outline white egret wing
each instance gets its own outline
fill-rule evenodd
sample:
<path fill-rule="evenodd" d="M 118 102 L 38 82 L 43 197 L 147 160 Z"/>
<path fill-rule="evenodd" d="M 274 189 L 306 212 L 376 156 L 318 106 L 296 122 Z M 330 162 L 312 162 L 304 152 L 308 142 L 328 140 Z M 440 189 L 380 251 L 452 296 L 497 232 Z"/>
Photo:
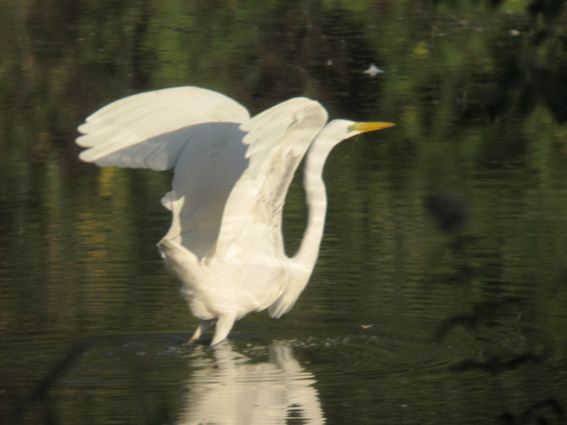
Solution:
<path fill-rule="evenodd" d="M 220 233 L 215 250 L 216 257 L 221 259 L 230 257 L 244 251 L 252 253 L 259 258 L 265 257 L 276 258 L 284 253 L 281 231 L 281 217 L 286 194 L 294 174 L 311 143 L 324 126 L 328 118 L 326 110 L 317 102 L 304 98 L 294 98 L 273 107 L 256 116 L 241 126 L 241 130 L 247 132 L 243 140 L 244 144 L 249 145 L 245 155 L 249 160 L 248 167 L 231 192 L 223 214 Z"/>
<path fill-rule="evenodd" d="M 113 166 L 137 168 L 149 168 L 160 171 L 173 167 L 191 134 L 191 125 L 214 122 L 232 122 L 241 123 L 249 120 L 249 113 L 243 106 L 228 97 L 216 92 L 195 87 L 179 87 L 147 92 L 127 97 L 114 102 L 102 108 L 87 118 L 86 122 L 77 129 L 84 135 L 76 139 L 77 145 L 90 148 L 80 153 L 80 159 L 86 162 L 93 162 L 100 166 Z"/>
<path fill-rule="evenodd" d="M 192 126 L 193 132 L 187 145 L 180 154 L 175 167 L 172 188 L 162 199 L 162 204 L 172 211 L 173 220 L 170 229 L 164 238 L 173 239 L 195 254 L 199 259 L 208 254 L 218 238 L 223 212 L 230 194 L 238 180 L 249 164 L 245 156 L 246 146 L 241 142 L 245 133 L 239 129 L 240 123 L 209 123 Z"/>
<path fill-rule="evenodd" d="M 149 168 L 160 171 L 175 167 L 175 171 L 172 190 L 163 197 L 162 204 L 172 211 L 173 222 L 165 238 L 174 239 L 199 257 L 207 253 L 216 240 L 219 230 L 223 210 L 231 190 L 246 167 L 248 162 L 244 156 L 246 148 L 242 143 L 243 132 L 237 128 L 250 117 L 248 111 L 235 101 L 219 93 L 194 87 L 179 87 L 133 95 L 109 104 L 90 116 L 78 129 L 83 135 L 76 140 L 78 145 L 90 148 L 79 154 L 82 160 L 100 165 L 139 168 Z"/>

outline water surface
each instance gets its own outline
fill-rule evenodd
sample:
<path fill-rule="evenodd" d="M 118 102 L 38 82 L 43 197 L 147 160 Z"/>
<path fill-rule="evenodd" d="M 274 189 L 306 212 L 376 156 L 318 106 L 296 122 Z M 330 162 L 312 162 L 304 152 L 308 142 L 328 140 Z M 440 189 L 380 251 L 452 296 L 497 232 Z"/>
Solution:
<path fill-rule="evenodd" d="M 567 15 L 561 2 L 493 1 L 459 5 L 449 1 L 303 2 L 167 2 L 11 2 L 1 5 L 0 157 L 0 422 L 12 424 L 280 424 L 284 423 L 377 424 L 563 424 L 567 422 L 567 100 L 567 49 L 565 45 Z M 179 284 L 166 272 L 154 246 L 169 227 L 169 214 L 158 201 L 169 188 L 171 174 L 140 170 L 103 169 L 77 161 L 76 128 L 90 113 L 107 103 L 135 92 L 182 85 L 195 85 L 218 90 L 236 99 L 255 113 L 295 95 L 320 100 L 332 118 L 392 121 L 397 127 L 344 142 L 333 151 L 325 170 L 329 201 L 326 231 L 314 276 L 293 310 L 278 321 L 263 313 L 253 314 L 236 323 L 228 341 L 215 349 L 185 343 L 197 324 L 179 295 Z M 305 226 L 304 196 L 298 174 L 285 205 L 284 230 L 288 253 L 296 250 Z M 386 72 L 373 76 L 364 72 L 373 64 Z"/>

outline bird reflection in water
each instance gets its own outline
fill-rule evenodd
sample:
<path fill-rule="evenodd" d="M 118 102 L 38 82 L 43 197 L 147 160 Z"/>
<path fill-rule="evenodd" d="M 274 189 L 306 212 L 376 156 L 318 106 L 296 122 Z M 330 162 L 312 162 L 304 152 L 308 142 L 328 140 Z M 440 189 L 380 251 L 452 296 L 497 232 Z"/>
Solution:
<path fill-rule="evenodd" d="M 200 356 L 191 364 L 197 368 L 187 382 L 187 394 L 184 407 L 179 417 L 177 425 L 204 424 L 285 424 L 292 419 L 304 424 L 324 424 L 325 420 L 321 407 L 314 376 L 305 370 L 294 357 L 290 347 L 282 343 L 277 343 L 270 347 L 268 362 L 253 362 L 252 359 L 233 350 L 231 343 L 228 341 L 214 348 L 214 360 L 207 356 L 208 350 L 202 347 L 196 347 L 196 354 Z"/>

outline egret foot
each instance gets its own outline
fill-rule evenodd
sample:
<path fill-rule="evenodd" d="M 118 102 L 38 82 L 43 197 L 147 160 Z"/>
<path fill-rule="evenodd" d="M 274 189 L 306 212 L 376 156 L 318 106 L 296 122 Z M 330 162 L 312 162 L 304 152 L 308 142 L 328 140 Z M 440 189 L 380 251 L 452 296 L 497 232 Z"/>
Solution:
<path fill-rule="evenodd" d="M 226 338 L 234 324 L 236 317 L 233 315 L 225 315 L 218 318 L 216 325 L 215 333 L 212 341 L 210 346 L 214 346 Z"/>
<path fill-rule="evenodd" d="M 216 319 L 211 319 L 209 320 L 200 320 L 199 324 L 196 330 L 192 336 L 189 341 L 189 343 L 193 343 L 197 341 L 201 336 L 209 327 L 215 323 Z"/>

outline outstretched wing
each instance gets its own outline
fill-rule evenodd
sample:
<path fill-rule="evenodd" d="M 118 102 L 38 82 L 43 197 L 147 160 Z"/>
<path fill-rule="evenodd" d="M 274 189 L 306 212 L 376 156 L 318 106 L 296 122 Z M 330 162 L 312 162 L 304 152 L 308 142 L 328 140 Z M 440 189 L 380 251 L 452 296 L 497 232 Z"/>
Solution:
<path fill-rule="evenodd" d="M 248 167 L 231 192 L 223 214 L 221 228 L 215 251 L 216 258 L 228 258 L 244 250 L 262 256 L 276 257 L 285 253 L 281 233 L 281 216 L 286 194 L 294 174 L 306 151 L 327 120 L 327 113 L 319 103 L 305 98 L 295 98 L 275 106 L 256 116 L 241 126 L 241 130 L 247 133 L 242 141 L 248 146 L 246 156 L 249 160 Z"/>
<path fill-rule="evenodd" d="M 248 161 L 244 156 L 246 148 L 242 142 L 243 132 L 238 128 L 241 123 L 249 120 L 248 111 L 235 101 L 221 94 L 209 90 L 193 87 L 180 87 L 138 94 L 122 99 L 108 105 L 91 115 L 79 129 L 84 135 L 77 139 L 77 145 L 90 148 L 79 154 L 82 160 L 100 165 L 165 170 L 175 167 L 172 190 L 163 197 L 162 204 L 172 211 L 173 222 L 165 238 L 176 240 L 200 258 L 210 250 L 217 238 L 221 222 L 222 212 L 233 187 L 247 166 Z"/>
<path fill-rule="evenodd" d="M 191 127 L 196 124 L 216 122 L 230 122 L 241 123 L 249 120 L 249 113 L 244 107 L 228 97 L 216 92 L 195 87 L 179 87 L 147 92 L 127 97 L 114 102 L 102 108 L 87 118 L 86 122 L 77 129 L 84 134 L 75 141 L 80 146 L 89 148 L 79 155 L 84 162 L 93 162 L 100 166 L 113 166 L 137 168 L 149 168 L 160 171 L 174 167 L 181 152 L 185 147 L 193 131 Z"/>
<path fill-rule="evenodd" d="M 240 129 L 240 123 L 210 123 L 195 126 L 187 147 L 182 151 L 175 167 L 172 188 L 162 199 L 162 204 L 172 211 L 172 224 L 164 238 L 176 240 L 200 259 L 209 253 L 217 240 L 221 226 L 221 221 L 227 200 L 236 183 L 248 166 L 248 161 L 245 157 L 246 147 L 242 142 L 244 133 Z"/>

